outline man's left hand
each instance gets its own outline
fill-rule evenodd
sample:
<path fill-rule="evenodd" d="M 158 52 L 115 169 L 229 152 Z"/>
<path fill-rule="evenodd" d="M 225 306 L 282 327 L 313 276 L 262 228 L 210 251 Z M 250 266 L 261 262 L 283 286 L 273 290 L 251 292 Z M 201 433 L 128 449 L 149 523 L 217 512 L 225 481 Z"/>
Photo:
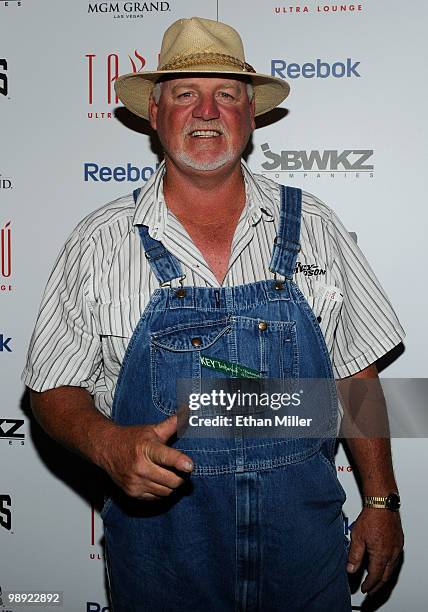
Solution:
<path fill-rule="evenodd" d="M 347 569 L 348 573 L 355 573 L 359 568 L 366 551 L 368 555 L 368 573 L 361 587 L 362 592 L 371 595 L 383 586 L 390 578 L 396 566 L 403 548 L 404 539 L 399 512 L 392 512 L 386 509 L 364 508 L 358 517 L 351 531 L 351 544 L 348 559 Z"/>

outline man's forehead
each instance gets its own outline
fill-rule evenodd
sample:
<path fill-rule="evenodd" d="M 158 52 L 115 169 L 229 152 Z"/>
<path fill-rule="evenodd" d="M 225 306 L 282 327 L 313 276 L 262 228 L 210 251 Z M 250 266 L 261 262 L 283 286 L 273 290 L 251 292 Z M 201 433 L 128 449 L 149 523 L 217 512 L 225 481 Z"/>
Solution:
<path fill-rule="evenodd" d="M 207 86 L 234 87 L 240 90 L 245 84 L 244 79 L 237 79 L 232 77 L 219 75 L 220 76 L 212 76 L 188 75 L 190 74 L 170 79 L 164 81 L 170 89 L 185 86 L 183 87 L 194 86 Z"/>

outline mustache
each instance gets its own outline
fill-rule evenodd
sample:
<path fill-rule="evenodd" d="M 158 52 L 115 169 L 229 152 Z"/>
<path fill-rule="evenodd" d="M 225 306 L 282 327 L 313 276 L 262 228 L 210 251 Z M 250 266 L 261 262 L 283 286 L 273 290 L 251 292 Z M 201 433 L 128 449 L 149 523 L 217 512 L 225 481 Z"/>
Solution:
<path fill-rule="evenodd" d="M 213 130 L 227 135 L 227 131 L 223 125 L 219 122 L 214 120 L 215 121 L 206 121 L 202 123 L 193 123 L 183 129 L 185 134 L 189 134 L 195 131 L 202 130 Z"/>

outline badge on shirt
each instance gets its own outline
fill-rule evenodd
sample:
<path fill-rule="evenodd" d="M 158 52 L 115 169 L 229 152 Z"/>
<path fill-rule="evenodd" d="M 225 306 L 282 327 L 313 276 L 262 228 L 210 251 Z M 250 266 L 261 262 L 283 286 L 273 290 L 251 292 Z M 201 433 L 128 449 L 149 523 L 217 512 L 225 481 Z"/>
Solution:
<path fill-rule="evenodd" d="M 343 294 L 339 288 L 334 286 L 324 285 L 320 285 L 317 290 L 316 297 L 322 301 L 326 301 L 341 302 L 343 301 Z"/>

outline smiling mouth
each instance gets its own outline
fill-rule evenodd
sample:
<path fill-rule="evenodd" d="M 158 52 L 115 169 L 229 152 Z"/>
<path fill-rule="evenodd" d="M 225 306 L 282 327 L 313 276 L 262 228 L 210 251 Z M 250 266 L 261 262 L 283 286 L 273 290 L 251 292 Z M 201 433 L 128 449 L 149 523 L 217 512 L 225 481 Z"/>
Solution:
<path fill-rule="evenodd" d="M 221 132 L 214 130 L 196 130 L 190 133 L 191 137 L 204 138 L 213 138 L 217 137 L 221 135 Z"/>

